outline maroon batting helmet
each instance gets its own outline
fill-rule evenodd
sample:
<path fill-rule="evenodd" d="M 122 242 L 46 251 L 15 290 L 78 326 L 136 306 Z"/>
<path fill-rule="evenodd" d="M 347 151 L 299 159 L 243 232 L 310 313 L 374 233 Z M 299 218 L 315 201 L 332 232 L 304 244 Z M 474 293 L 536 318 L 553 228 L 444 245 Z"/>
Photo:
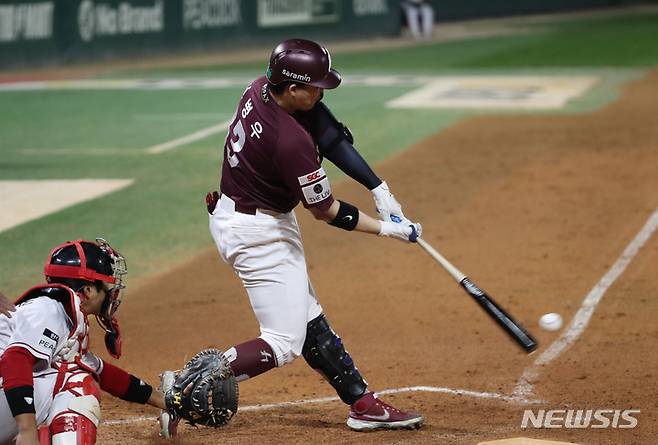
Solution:
<path fill-rule="evenodd" d="M 272 51 L 267 72 L 267 78 L 270 83 L 275 85 L 287 81 L 305 84 L 327 89 L 332 89 L 338 87 L 342 80 L 340 74 L 335 70 L 331 68 L 331 57 L 326 48 L 313 41 L 301 39 L 290 39 L 280 43 Z"/>

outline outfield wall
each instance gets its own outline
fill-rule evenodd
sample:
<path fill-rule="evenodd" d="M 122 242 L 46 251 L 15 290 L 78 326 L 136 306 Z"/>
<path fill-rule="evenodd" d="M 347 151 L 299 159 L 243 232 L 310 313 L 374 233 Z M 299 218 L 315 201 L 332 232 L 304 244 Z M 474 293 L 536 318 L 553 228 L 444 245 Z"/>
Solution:
<path fill-rule="evenodd" d="M 53 62 L 155 53 L 194 48 L 219 48 L 261 42 L 271 42 L 293 36 L 320 38 L 329 36 L 345 38 L 398 35 L 400 26 L 400 12 L 397 0 L 48 0 L 0 0 L 0 68 L 15 65 L 41 65 Z"/>
<path fill-rule="evenodd" d="M 344 39 L 399 35 L 401 23 L 399 0 L 0 0 L 0 69 L 18 66 L 32 66 L 104 58 L 147 55 L 194 49 L 217 49 L 263 43 L 269 45 L 281 39 L 295 36 L 321 39 Z M 562 11 L 600 7 L 619 6 L 639 2 L 632 0 L 429 0 L 434 4 L 437 21 L 493 16 Z"/>
<path fill-rule="evenodd" d="M 616 7 L 636 3 L 643 3 L 642 1 L 632 0 L 428 0 L 433 4 L 435 12 L 435 19 L 439 21 L 515 15 L 545 13 L 607 7 Z"/>

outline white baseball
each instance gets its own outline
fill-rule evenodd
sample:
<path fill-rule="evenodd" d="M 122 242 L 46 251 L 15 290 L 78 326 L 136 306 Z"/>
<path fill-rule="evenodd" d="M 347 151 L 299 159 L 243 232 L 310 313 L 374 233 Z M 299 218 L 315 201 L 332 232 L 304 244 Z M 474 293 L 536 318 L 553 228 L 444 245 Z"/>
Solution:
<path fill-rule="evenodd" d="M 548 313 L 541 316 L 539 320 L 539 326 L 544 329 L 550 331 L 556 331 L 560 329 L 562 325 L 562 317 L 557 313 Z"/>

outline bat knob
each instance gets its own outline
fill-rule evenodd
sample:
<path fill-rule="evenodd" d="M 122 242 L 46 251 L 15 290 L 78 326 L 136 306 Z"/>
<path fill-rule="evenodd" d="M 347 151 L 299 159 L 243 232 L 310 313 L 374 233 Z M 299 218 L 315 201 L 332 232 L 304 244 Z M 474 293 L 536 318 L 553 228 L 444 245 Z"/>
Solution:
<path fill-rule="evenodd" d="M 412 232 L 409 236 L 409 241 L 414 243 L 417 242 L 418 237 L 418 233 L 416 228 L 414 225 L 410 225 Z"/>

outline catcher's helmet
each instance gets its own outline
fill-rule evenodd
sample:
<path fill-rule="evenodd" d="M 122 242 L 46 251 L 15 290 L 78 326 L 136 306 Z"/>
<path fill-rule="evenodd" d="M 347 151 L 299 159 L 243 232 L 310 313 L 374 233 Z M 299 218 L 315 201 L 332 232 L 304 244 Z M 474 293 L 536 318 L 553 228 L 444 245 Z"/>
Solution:
<path fill-rule="evenodd" d="M 48 282 L 56 282 L 60 279 L 82 280 L 89 282 L 102 281 L 113 285 L 107 290 L 107 295 L 102 308 L 102 313 L 96 316 L 97 321 L 106 332 L 106 345 L 111 354 L 117 358 L 120 353 L 120 337 L 117 320 L 113 317 L 121 302 L 121 290 L 126 287 L 123 283 L 123 277 L 127 272 L 125 259 L 102 238 L 97 238 L 95 242 L 83 240 L 70 241 L 57 246 L 50 254 L 43 269 Z"/>
<path fill-rule="evenodd" d="M 84 240 L 78 240 L 73 242 L 66 242 L 53 249 L 44 267 L 45 278 L 67 278 L 93 282 L 98 280 L 113 284 L 117 284 L 117 280 L 121 281 L 122 269 L 126 269 L 122 257 L 114 252 L 105 241 L 99 244 Z"/>
<path fill-rule="evenodd" d="M 287 81 L 305 84 L 327 89 L 332 89 L 339 86 L 342 80 L 340 74 L 335 70 L 331 68 L 331 57 L 326 48 L 313 41 L 301 39 L 289 39 L 276 46 L 271 53 L 267 74 L 267 78 L 270 83 L 275 85 Z"/>

